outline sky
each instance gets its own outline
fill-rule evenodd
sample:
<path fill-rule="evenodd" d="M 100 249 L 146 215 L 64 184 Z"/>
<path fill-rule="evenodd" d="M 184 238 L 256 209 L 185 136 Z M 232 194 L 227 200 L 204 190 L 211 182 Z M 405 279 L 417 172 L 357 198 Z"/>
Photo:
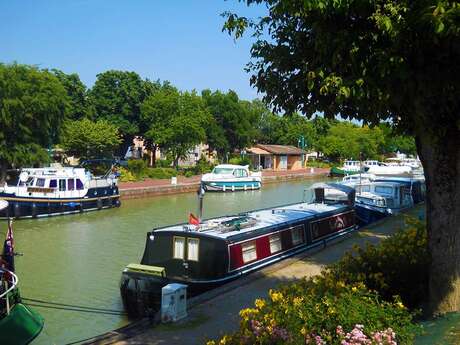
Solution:
<path fill-rule="evenodd" d="M 252 39 L 248 35 L 236 41 L 221 30 L 224 20 L 219 14 L 228 10 L 255 18 L 265 13 L 264 7 L 248 7 L 235 0 L 65 0 L 0 0 L 0 63 L 14 62 L 35 65 L 41 68 L 56 68 L 68 73 L 77 73 L 84 84 L 90 87 L 94 84 L 97 74 L 110 69 L 135 71 L 143 78 L 167 80 L 182 90 L 218 89 L 224 91 L 231 89 L 237 92 L 241 99 L 253 99 L 261 96 L 249 84 L 250 75 L 244 71 L 245 64 L 249 62 Z"/>

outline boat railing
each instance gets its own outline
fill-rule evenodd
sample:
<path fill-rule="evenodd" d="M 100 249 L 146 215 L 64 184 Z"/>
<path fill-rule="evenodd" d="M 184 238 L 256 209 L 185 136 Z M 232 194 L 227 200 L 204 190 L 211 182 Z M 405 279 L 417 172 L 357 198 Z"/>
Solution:
<path fill-rule="evenodd" d="M 2 285 L 0 287 L 0 301 L 5 300 L 6 311 L 7 315 L 9 315 L 11 308 L 10 303 L 9 296 L 11 293 L 16 287 L 18 283 L 18 277 L 12 272 L 4 268 L 0 268 L 0 276 L 1 274 L 2 278 L 0 281 Z M 1 293 L 2 290 L 6 290 L 2 292 Z"/>

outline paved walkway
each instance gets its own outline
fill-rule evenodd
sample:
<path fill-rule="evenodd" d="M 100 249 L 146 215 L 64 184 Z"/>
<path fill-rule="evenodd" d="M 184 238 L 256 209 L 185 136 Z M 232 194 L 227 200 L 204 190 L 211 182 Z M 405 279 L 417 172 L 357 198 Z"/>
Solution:
<path fill-rule="evenodd" d="M 208 339 L 216 339 L 224 334 L 237 330 L 239 323 L 239 311 L 244 308 L 252 307 L 255 299 L 267 297 L 268 290 L 281 284 L 294 281 L 300 278 L 313 276 L 318 274 L 324 266 L 340 259 L 346 251 L 350 250 L 354 244 L 363 245 L 367 242 L 376 243 L 403 226 L 403 215 L 385 219 L 379 223 L 352 234 L 340 242 L 331 245 L 314 253 L 304 253 L 271 266 L 214 290 L 200 301 L 189 310 L 189 316 L 182 321 L 175 324 L 153 326 L 149 325 L 142 329 L 137 329 L 129 334 L 129 338 L 117 341 L 116 331 L 114 338 L 101 341 L 96 344 L 114 344 L 125 345 L 129 344 L 178 345 L 186 345 L 205 344 Z M 407 212 L 417 217 L 422 211 L 424 206 L 419 206 Z M 122 338 L 127 338 L 125 334 Z"/>

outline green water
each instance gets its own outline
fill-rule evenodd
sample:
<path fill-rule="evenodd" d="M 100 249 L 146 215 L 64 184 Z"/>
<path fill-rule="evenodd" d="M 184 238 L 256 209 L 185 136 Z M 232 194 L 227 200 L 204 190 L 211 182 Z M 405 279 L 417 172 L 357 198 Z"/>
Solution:
<path fill-rule="evenodd" d="M 196 193 L 183 194 L 123 201 L 121 208 L 81 214 L 42 219 L 15 221 L 14 228 L 16 251 L 25 255 L 16 258 L 16 268 L 20 281 L 20 289 L 23 297 L 62 303 L 118 310 L 122 309 L 118 286 L 121 271 L 129 263 L 138 263 L 143 253 L 146 233 L 154 227 L 187 221 L 190 211 L 196 214 L 197 202 Z M 45 330 L 33 343 L 34 345 L 51 344 L 64 344 L 95 336 L 127 324 L 128 320 L 122 316 L 76 312 L 72 311 L 34 307 L 45 319 Z M 316 181 L 306 180 L 284 183 L 265 185 L 261 191 L 252 191 L 232 193 L 207 193 L 204 200 L 204 217 L 210 217 L 283 204 L 301 200 L 304 188 Z M 4 238 L 6 221 L 0 231 L 0 238 Z"/>

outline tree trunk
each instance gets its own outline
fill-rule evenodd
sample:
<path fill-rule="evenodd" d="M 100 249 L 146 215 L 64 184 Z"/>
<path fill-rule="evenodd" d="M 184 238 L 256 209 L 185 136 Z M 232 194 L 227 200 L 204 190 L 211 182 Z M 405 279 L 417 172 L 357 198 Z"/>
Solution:
<path fill-rule="evenodd" d="M 155 143 L 153 146 L 152 144 L 151 156 L 152 154 L 151 159 L 151 167 L 156 167 L 156 158 L 157 146 Z"/>
<path fill-rule="evenodd" d="M 416 135 L 417 149 L 424 168 L 427 190 L 427 198 L 426 205 L 429 248 L 432 258 L 429 281 L 429 312 L 434 315 L 454 311 L 460 311 L 460 134 L 457 128 L 446 128 L 444 135 L 437 139 L 433 139 L 427 134 L 427 130 L 420 129 Z"/>
<path fill-rule="evenodd" d="M 3 185 L 6 180 L 7 170 L 8 166 L 6 161 L 2 159 L 0 159 L 0 184 L 2 184 Z"/>

